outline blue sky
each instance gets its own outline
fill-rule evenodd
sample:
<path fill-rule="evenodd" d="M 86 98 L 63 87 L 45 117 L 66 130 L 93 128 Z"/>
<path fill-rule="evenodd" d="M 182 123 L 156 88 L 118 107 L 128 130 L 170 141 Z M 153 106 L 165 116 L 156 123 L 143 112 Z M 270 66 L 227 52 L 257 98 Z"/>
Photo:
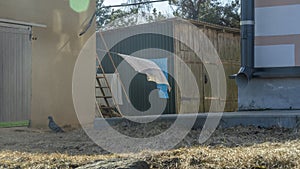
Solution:
<path fill-rule="evenodd" d="M 168 4 L 168 2 L 161 2 L 157 3 L 154 3 L 153 6 L 155 8 L 159 11 L 160 11 L 165 14 L 171 14 L 172 12 L 172 10 Z M 125 3 L 128 1 L 126 0 L 104 0 L 104 4 L 107 5 L 115 5 L 123 3 Z M 224 3 L 229 2 L 233 0 L 220 0 L 224 2 Z"/>

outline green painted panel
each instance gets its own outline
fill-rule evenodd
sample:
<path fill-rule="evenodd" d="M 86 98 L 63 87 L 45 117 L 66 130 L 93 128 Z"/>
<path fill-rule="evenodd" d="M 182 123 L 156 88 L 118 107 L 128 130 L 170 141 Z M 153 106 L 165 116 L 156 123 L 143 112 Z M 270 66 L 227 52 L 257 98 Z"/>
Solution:
<path fill-rule="evenodd" d="M 170 76 L 168 76 L 169 83 L 172 89 L 169 93 L 169 99 L 163 99 L 159 97 L 158 92 L 152 92 L 157 89 L 157 85 L 153 82 L 149 82 L 144 74 L 138 74 L 126 63 L 122 63 L 123 59 L 115 53 L 125 54 L 146 59 L 153 59 L 168 58 L 168 72 L 174 72 L 174 40 L 172 36 L 173 34 L 173 22 L 160 22 L 134 26 L 102 32 L 105 42 L 103 40 L 98 33 L 97 40 L 97 53 L 104 69 L 105 73 L 114 73 L 115 70 L 110 57 L 112 57 L 115 65 L 118 69 L 122 82 L 126 88 L 130 88 L 127 92 L 130 98 L 130 104 L 123 93 L 123 100 L 124 104 L 120 106 L 122 113 L 128 115 L 134 111 L 134 108 L 143 112 L 154 106 L 153 112 L 149 113 L 152 115 L 156 115 L 162 112 L 157 108 L 162 102 L 167 100 L 167 104 L 163 114 L 171 114 L 175 113 L 175 80 Z M 153 105 L 149 102 L 150 93 L 154 94 L 153 97 L 155 97 Z M 110 53 L 110 55 L 107 52 L 106 46 L 108 46 Z M 97 70 L 100 74 L 101 71 Z"/>
<path fill-rule="evenodd" d="M 30 122 L 28 121 L 19 121 L 17 122 L 0 122 L 0 128 L 17 127 L 24 127 L 29 126 Z"/>

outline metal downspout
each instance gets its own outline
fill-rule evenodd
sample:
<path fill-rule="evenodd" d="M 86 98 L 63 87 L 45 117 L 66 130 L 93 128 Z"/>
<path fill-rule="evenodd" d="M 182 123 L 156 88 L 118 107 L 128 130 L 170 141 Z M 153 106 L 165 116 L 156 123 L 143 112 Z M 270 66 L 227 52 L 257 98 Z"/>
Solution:
<path fill-rule="evenodd" d="M 242 88 L 246 87 L 251 79 L 254 71 L 254 34 L 255 34 L 254 30 L 255 22 L 254 23 L 255 18 L 254 11 L 255 13 L 254 6 L 254 0 L 242 0 L 241 3 L 241 23 L 240 21 L 241 29 L 241 67 L 235 78 L 237 85 Z"/>

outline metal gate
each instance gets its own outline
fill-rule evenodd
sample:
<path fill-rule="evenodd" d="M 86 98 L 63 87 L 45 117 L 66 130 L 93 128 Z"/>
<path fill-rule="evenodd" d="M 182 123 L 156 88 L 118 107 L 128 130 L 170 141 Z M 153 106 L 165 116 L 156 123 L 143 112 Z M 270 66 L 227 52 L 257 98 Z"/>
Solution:
<path fill-rule="evenodd" d="M 31 105 L 31 38 L 31 27 L 11 24 L 1 23 L 0 21 L 0 122 L 16 122 L 25 121 L 30 119 Z"/>

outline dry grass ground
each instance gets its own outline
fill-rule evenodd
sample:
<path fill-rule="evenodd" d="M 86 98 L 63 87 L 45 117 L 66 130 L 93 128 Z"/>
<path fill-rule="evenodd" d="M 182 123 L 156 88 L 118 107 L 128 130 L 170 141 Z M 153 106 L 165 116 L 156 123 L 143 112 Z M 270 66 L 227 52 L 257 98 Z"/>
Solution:
<path fill-rule="evenodd" d="M 0 168 L 74 168 L 99 161 L 103 161 L 109 163 L 112 161 L 126 161 L 126 159 L 135 159 L 147 162 L 151 168 L 248 168 L 300 168 L 300 132 L 296 129 L 269 128 L 245 127 L 237 127 L 226 129 L 218 129 L 208 141 L 200 146 L 197 141 L 200 131 L 191 131 L 185 139 L 173 150 L 160 152 L 146 151 L 136 154 L 110 154 L 93 143 L 85 134 L 82 130 L 76 130 L 60 134 L 53 133 L 46 131 L 33 130 L 24 128 L 0 129 Z M 126 131 L 133 133 L 128 127 Z M 141 131 L 136 128 L 131 130 Z"/>

